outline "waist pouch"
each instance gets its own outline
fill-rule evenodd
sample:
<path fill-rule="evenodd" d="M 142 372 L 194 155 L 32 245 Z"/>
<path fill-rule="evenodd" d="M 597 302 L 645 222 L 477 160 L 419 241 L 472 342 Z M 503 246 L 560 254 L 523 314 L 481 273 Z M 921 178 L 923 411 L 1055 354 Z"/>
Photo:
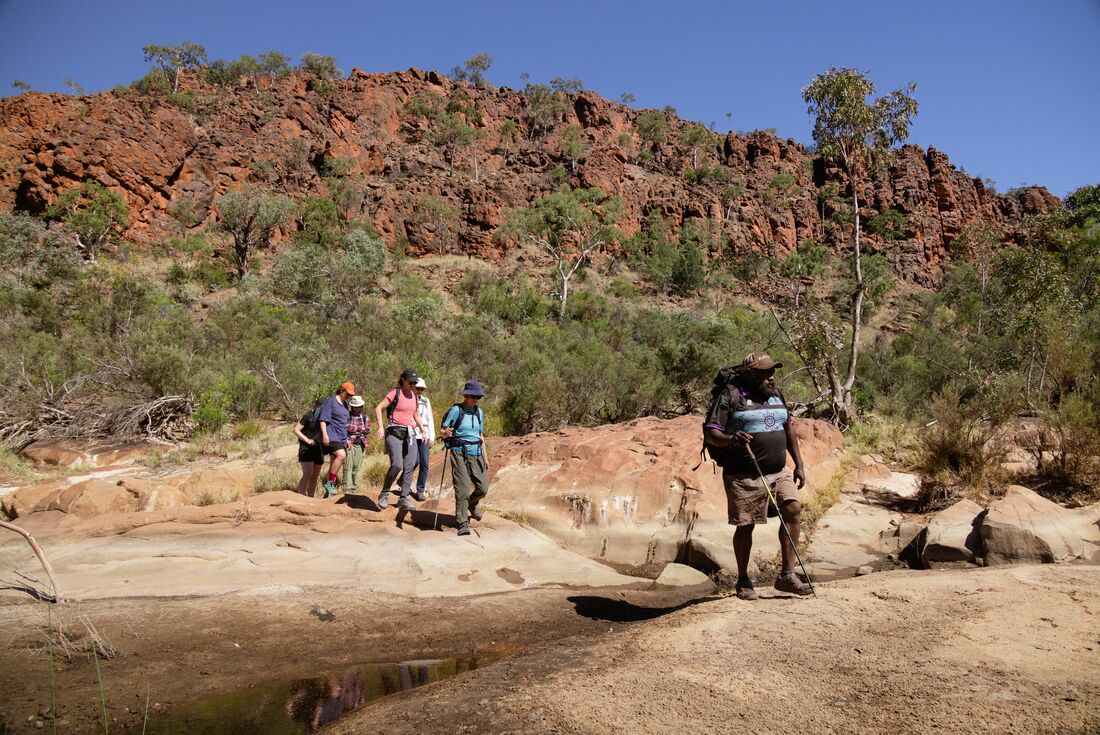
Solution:
<path fill-rule="evenodd" d="M 385 432 L 387 435 L 394 436 L 405 442 L 410 436 L 409 427 L 398 425 L 391 425 L 386 428 Z"/>

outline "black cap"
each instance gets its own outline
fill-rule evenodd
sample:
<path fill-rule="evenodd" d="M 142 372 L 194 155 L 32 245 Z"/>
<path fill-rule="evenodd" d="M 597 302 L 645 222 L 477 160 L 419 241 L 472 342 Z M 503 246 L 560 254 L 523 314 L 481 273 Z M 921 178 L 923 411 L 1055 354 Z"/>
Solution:
<path fill-rule="evenodd" d="M 419 378 L 418 374 L 416 372 L 413 368 L 406 368 L 401 375 L 401 379 L 403 379 L 415 384 Z"/>

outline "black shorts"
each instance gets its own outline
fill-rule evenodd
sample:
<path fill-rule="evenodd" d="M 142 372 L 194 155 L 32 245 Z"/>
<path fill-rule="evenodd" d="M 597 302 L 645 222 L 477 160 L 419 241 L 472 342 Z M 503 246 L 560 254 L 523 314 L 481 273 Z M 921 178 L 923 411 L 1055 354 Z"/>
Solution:
<path fill-rule="evenodd" d="M 321 447 L 316 444 L 312 446 L 299 441 L 298 460 L 300 463 L 311 462 L 315 464 L 322 464 L 324 460 Z"/>
<path fill-rule="evenodd" d="M 339 450 L 346 450 L 346 444 L 343 442 L 333 442 L 327 445 L 322 445 L 322 451 L 324 456 L 332 455 Z"/>

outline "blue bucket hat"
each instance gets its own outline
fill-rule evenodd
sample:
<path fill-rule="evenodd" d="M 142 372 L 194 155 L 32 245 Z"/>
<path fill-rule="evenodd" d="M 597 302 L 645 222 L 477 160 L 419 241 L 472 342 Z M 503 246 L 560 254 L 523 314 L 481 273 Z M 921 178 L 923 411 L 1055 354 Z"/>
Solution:
<path fill-rule="evenodd" d="M 485 394 L 479 381 L 475 380 L 471 380 L 466 382 L 462 395 L 466 396 L 483 397 Z"/>

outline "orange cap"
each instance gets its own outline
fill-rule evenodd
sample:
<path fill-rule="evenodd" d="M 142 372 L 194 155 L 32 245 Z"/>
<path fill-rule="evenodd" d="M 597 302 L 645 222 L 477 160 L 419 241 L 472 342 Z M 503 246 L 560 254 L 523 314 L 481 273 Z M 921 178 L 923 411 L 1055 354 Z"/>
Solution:
<path fill-rule="evenodd" d="M 352 396 L 356 395 L 356 390 L 354 384 L 349 381 L 341 384 L 340 388 L 347 392 L 348 396 Z"/>

